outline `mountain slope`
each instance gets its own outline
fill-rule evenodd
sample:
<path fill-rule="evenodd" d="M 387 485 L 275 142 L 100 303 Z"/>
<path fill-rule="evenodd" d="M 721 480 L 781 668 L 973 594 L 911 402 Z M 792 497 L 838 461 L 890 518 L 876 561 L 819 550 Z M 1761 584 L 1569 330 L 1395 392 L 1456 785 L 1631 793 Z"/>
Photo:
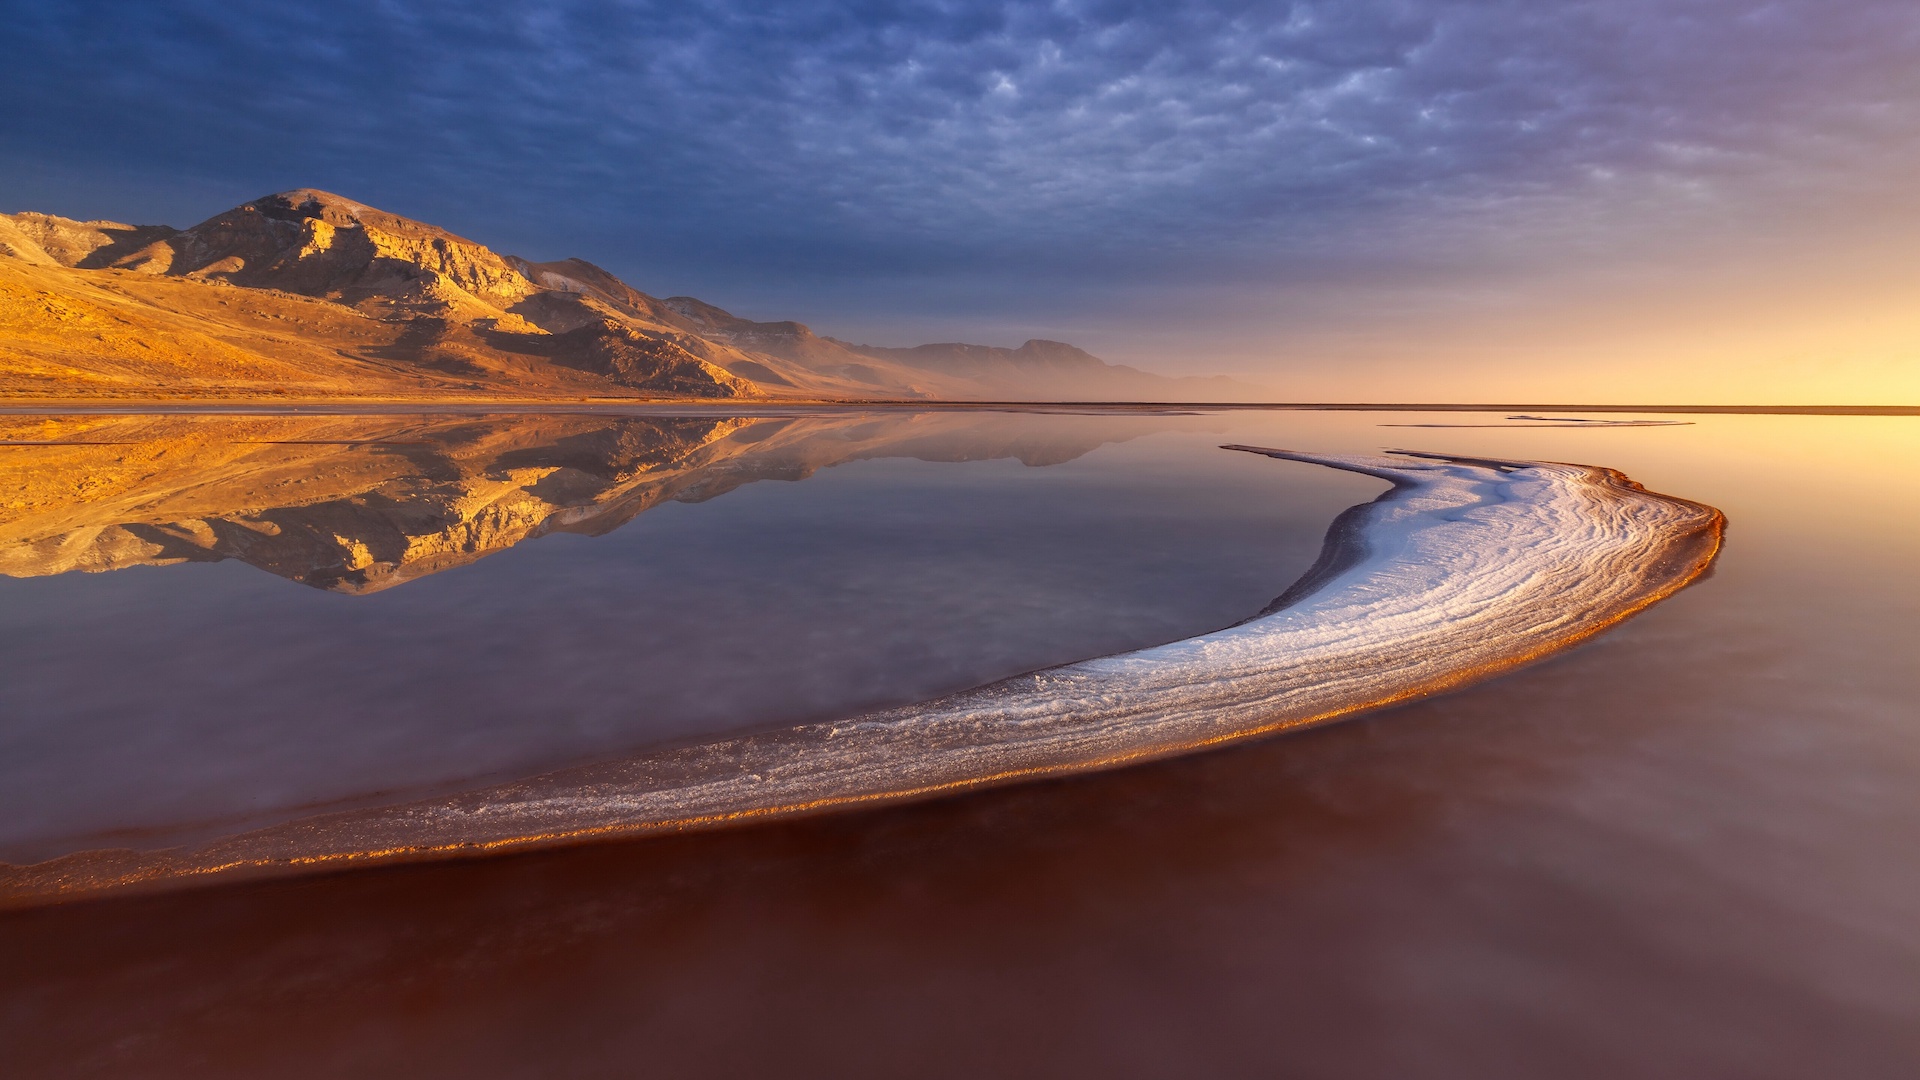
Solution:
<path fill-rule="evenodd" d="M 500 253 L 450 232 L 315 189 L 299 189 L 258 198 L 183 230 L 30 214 L 0 215 L 0 395 L 12 398 L 726 399 L 994 399 L 1194 397 L 1186 383 L 1115 366 L 1059 342 L 1032 341 L 1015 350 L 950 344 L 897 350 L 854 345 L 817 335 L 801 323 L 748 321 L 691 297 L 656 299 L 582 259 L 539 263 Z"/>
<path fill-rule="evenodd" d="M 888 348 L 865 345 L 848 346 L 855 352 L 982 387 L 1009 387 L 1023 393 L 1060 400 L 1122 398 L 1170 400 L 1231 399 L 1240 396 L 1231 380 L 1190 378 L 1173 379 L 1120 365 L 1110 364 L 1079 348 L 1059 341 L 1032 339 L 1015 349 L 959 343 L 930 344 L 907 348 Z"/>

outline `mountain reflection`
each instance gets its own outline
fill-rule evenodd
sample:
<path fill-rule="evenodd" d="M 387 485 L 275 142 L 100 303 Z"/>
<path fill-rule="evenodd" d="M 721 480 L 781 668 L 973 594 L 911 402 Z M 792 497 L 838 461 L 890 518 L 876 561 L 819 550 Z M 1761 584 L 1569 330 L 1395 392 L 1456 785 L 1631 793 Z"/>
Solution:
<path fill-rule="evenodd" d="M 467 563 L 553 531 L 604 535 L 664 501 L 698 502 L 762 479 L 801 480 L 819 469 L 856 459 L 889 457 L 958 462 L 1009 457 L 1033 466 L 1063 463 L 1107 443 L 1180 424 L 1169 416 L 1082 417 L 1075 423 L 1036 424 L 1019 415 L 885 413 L 787 417 L 539 415 L 475 417 L 158 415 L 0 418 L 0 574 L 21 577 L 236 559 L 313 588 L 363 595 Z"/>

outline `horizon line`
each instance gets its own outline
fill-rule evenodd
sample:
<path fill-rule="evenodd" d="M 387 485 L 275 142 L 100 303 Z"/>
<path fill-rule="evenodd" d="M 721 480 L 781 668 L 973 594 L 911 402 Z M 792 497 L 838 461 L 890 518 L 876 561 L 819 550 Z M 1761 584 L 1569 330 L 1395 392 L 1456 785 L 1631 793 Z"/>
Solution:
<path fill-rule="evenodd" d="M 210 400 L 145 399 L 15 402 L 0 401 L 0 415 L 195 412 L 201 413 L 371 411 L 539 412 L 544 411 L 694 408 L 704 412 L 754 409 L 880 408 L 899 409 L 1203 409 L 1216 410 L 1500 412 L 1522 410 L 1678 414 L 1891 416 L 1920 416 L 1920 405 L 1746 405 L 1700 404 L 1672 405 L 1552 403 L 1372 402 L 1282 402 L 891 399 L 793 400 L 767 399 L 528 399 L 406 399 L 326 398 L 294 401 L 232 399 Z"/>

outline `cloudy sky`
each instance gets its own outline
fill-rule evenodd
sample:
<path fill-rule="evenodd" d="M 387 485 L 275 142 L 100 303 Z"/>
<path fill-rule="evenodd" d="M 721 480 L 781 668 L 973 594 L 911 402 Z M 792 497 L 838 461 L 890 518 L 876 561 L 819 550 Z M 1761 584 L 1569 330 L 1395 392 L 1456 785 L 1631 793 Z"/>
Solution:
<path fill-rule="evenodd" d="M 1920 5 L 1910 0 L 1485 0 L 1204 3 L 791 0 L 785 3 L 451 2 L 168 0 L 135 4 L 0 0 L 7 35 L 0 94 L 0 208 L 184 225 L 271 190 L 319 186 L 533 258 L 587 257 L 654 294 L 691 293 L 753 318 L 799 318 L 824 333 L 877 344 L 1060 337 L 1113 359 L 1172 372 L 1236 372 L 1295 400 L 1920 400 Z"/>

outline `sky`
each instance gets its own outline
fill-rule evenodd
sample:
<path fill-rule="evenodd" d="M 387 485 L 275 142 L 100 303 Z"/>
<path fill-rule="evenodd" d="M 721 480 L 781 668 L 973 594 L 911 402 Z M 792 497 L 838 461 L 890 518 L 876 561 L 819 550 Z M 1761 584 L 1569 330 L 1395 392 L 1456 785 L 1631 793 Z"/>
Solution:
<path fill-rule="evenodd" d="M 1910 0 L 1346 0 L 1328 3 L 795 0 L 779 3 L 596 0 L 61 3 L 0 0 L 7 37 L 0 95 L 0 209 L 184 226 L 271 191 L 317 186 L 537 260 L 582 256 L 654 295 L 692 294 L 753 319 L 797 319 L 826 334 L 873 345 L 1066 339 L 1107 359 L 1174 374 L 1231 374 L 1284 400 L 1920 404 L 1920 5 Z"/>

